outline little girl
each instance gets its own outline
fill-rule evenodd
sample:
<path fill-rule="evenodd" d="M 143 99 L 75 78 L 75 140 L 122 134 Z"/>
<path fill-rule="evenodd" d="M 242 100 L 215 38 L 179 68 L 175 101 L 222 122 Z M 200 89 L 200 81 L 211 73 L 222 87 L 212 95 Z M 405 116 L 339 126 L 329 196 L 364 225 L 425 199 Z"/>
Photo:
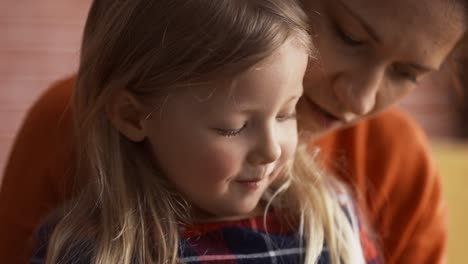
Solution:
<path fill-rule="evenodd" d="M 376 254 L 366 237 L 348 194 L 340 184 L 314 167 L 311 158 L 303 151 L 296 151 L 298 139 L 294 107 L 302 93 L 302 81 L 311 52 L 306 18 L 297 2 L 288 0 L 95 0 L 90 11 L 84 34 L 79 72 L 73 101 L 76 129 L 78 178 L 85 186 L 73 200 L 40 229 L 37 254 L 32 258 L 31 263 L 313 263 L 376 263 Z"/>

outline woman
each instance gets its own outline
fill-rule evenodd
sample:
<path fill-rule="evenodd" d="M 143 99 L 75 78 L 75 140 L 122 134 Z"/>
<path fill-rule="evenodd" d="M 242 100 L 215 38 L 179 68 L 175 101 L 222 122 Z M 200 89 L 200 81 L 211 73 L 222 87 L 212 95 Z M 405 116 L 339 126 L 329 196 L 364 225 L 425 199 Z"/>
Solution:
<path fill-rule="evenodd" d="M 315 40 L 320 52 L 321 64 L 316 66 L 320 71 L 310 70 L 305 81 L 305 95 L 299 106 L 301 129 L 305 130 L 315 138 L 321 137 L 316 143 L 321 147 L 327 160 L 331 160 L 341 178 L 356 186 L 363 195 L 360 207 L 368 210 L 369 220 L 374 227 L 387 263 L 440 263 L 445 261 L 445 208 L 441 196 L 439 179 L 431 164 L 425 140 L 419 129 L 405 116 L 395 110 L 375 115 L 388 109 L 408 92 L 417 87 L 420 79 L 440 67 L 464 33 L 466 16 L 465 1 L 417 0 L 378 1 L 370 0 L 303 0 L 304 5 L 312 19 Z M 9 234 L 0 236 L 0 258 L 7 263 L 26 263 L 30 253 L 29 239 L 41 219 L 70 196 L 71 178 L 71 150 L 73 146 L 70 131 L 70 114 L 67 107 L 74 78 L 55 84 L 33 107 L 17 139 L 4 176 L 2 189 L 0 193 L 0 234 Z"/>

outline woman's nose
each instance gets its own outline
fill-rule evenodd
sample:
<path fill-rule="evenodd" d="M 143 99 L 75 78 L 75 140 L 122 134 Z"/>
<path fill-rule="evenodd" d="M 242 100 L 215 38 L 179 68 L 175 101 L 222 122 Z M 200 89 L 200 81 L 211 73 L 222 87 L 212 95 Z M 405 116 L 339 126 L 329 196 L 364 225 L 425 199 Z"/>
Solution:
<path fill-rule="evenodd" d="M 382 84 L 383 74 L 379 71 L 368 71 L 352 76 L 349 74 L 341 74 L 336 77 L 333 83 L 333 89 L 338 99 L 345 109 L 357 115 L 364 115 L 370 113 L 375 107 L 377 96 L 381 89 Z"/>

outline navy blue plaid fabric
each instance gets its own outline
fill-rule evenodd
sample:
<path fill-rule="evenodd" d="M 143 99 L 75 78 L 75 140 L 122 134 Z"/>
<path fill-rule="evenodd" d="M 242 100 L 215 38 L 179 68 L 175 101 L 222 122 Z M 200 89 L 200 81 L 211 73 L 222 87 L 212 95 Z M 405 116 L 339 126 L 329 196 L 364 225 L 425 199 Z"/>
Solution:
<path fill-rule="evenodd" d="M 228 222 L 214 223 L 201 223 L 186 227 L 181 233 L 182 241 L 180 245 L 179 252 L 180 259 L 183 263 L 194 264 L 267 264 L 276 263 L 281 264 L 304 263 L 303 259 L 306 254 L 302 245 L 303 240 L 298 234 L 285 228 L 280 222 L 275 211 L 271 211 L 266 218 L 266 226 L 264 225 L 263 217 L 259 217 L 248 219 Z M 365 233 L 360 232 L 367 264 L 378 264 L 378 256 L 374 244 L 370 242 Z M 329 256 L 325 246 L 318 262 L 320 264 L 326 264 L 330 263 Z"/>
<path fill-rule="evenodd" d="M 178 251 L 181 263 L 194 264 L 269 264 L 273 263 L 282 264 L 303 263 L 304 251 L 302 244 L 302 238 L 295 232 L 289 230 L 280 224 L 276 213 L 273 209 L 266 217 L 266 227 L 262 216 L 242 220 L 207 223 L 200 223 L 189 225 L 180 225 L 181 240 Z M 31 260 L 31 264 L 43 264 L 46 252 L 47 237 L 50 232 L 50 227 L 44 226 L 39 233 L 41 242 L 35 255 Z M 376 248 L 365 232 L 361 231 L 361 239 L 367 263 L 372 264 L 379 263 Z M 331 262 L 325 246 L 318 264 L 327 264 Z M 89 257 L 73 254 L 78 257 L 71 263 L 89 263 Z"/>
<path fill-rule="evenodd" d="M 183 239 L 180 245 L 179 252 L 181 262 L 189 264 L 194 264 L 205 263 L 214 264 L 223 263 L 228 264 L 233 263 L 241 263 L 243 264 L 256 263 L 260 264 L 265 263 L 303 263 L 304 250 L 301 244 L 302 239 L 294 232 L 289 232 L 283 229 L 273 219 L 269 214 L 268 221 L 268 234 L 263 226 L 263 217 L 245 220 L 212 224 L 200 224 L 190 227 L 188 231 L 183 232 Z"/>

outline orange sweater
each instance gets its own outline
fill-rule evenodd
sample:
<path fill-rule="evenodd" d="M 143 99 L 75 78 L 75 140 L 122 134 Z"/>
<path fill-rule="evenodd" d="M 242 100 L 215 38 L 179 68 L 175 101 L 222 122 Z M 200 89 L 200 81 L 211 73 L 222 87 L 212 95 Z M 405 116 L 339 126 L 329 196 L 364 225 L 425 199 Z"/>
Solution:
<path fill-rule="evenodd" d="M 403 114 L 395 110 L 391 110 L 372 119 L 360 123 L 356 126 L 328 135 L 317 143 L 322 149 L 323 156 L 334 163 L 338 175 L 347 182 L 353 184 L 363 195 L 359 206 L 367 209 L 369 220 L 376 232 L 387 263 L 445 263 L 446 239 L 446 207 L 441 195 L 440 179 L 435 172 L 428 154 L 426 139 L 414 123 Z M 74 78 L 69 78 L 54 85 L 39 99 L 30 111 L 16 139 L 4 176 L 0 194 L 0 263 L 26 263 L 31 253 L 32 243 L 31 238 L 39 222 L 53 209 L 70 196 L 72 185 L 72 150 L 71 119 L 69 107 L 70 96 Z"/>

